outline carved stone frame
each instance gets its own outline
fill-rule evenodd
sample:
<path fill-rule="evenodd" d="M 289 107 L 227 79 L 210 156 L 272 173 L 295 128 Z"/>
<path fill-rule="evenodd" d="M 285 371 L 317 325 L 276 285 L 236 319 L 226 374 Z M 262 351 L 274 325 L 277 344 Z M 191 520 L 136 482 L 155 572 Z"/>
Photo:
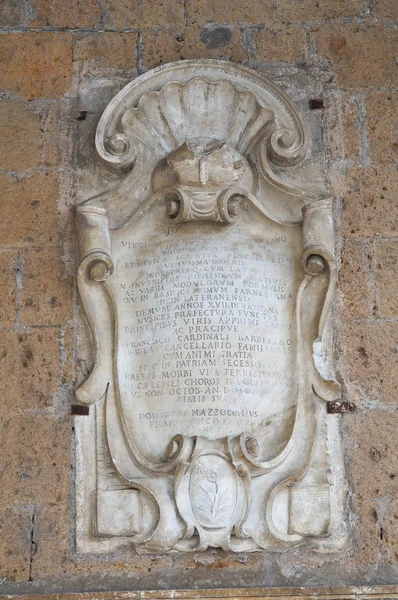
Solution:
<path fill-rule="evenodd" d="M 81 302 L 93 336 L 96 358 L 94 368 L 88 379 L 77 391 L 78 400 L 85 404 L 96 404 L 97 432 L 105 426 L 108 458 L 119 476 L 124 480 L 132 503 L 140 493 L 150 495 L 157 507 L 158 517 L 155 527 L 144 535 L 137 533 L 132 525 L 131 538 L 137 549 L 148 552 L 169 551 L 175 547 L 179 538 L 190 539 L 196 531 L 200 541 L 186 549 L 205 549 L 212 544 L 231 551 L 231 534 L 240 539 L 246 538 L 245 524 L 250 506 L 254 505 L 251 489 L 251 478 L 266 475 L 284 465 L 289 455 L 302 455 L 301 462 L 281 473 L 269 493 L 267 508 L 267 533 L 275 540 L 266 547 L 273 550 L 282 550 L 301 542 L 306 535 L 317 536 L 315 532 L 300 532 L 300 524 L 293 533 L 277 534 L 270 515 L 281 485 L 290 487 L 291 502 L 302 508 L 307 496 L 295 485 L 312 468 L 311 480 L 328 513 L 329 476 L 330 466 L 326 434 L 325 402 L 338 399 L 340 387 L 330 374 L 323 358 L 325 324 L 336 286 L 332 200 L 325 191 L 296 185 L 285 175 L 287 169 L 300 163 L 306 155 L 309 141 L 305 124 L 295 107 L 280 89 L 261 75 L 243 67 L 220 61 L 198 61 L 184 61 L 160 67 L 136 79 L 119 93 L 106 109 L 97 128 L 96 147 L 101 158 L 120 172 L 121 182 L 114 188 L 77 206 L 79 256 L 78 286 Z M 121 417 L 117 390 L 114 339 L 117 318 L 113 315 L 111 279 L 114 269 L 110 235 L 128 223 L 133 224 L 162 200 L 172 198 L 170 212 L 176 223 L 203 219 L 185 199 L 184 190 L 169 188 L 144 196 L 142 190 L 148 188 L 148 178 L 165 155 L 152 150 L 139 123 L 142 104 L 166 103 L 165 95 L 195 85 L 213 89 L 223 85 L 235 96 L 245 94 L 251 104 L 256 104 L 257 116 L 233 146 L 255 165 L 257 174 L 255 188 L 224 188 L 206 219 L 228 223 L 237 219 L 229 200 L 236 200 L 275 223 L 302 228 L 302 252 L 303 278 L 297 291 L 296 320 L 298 347 L 298 398 L 295 425 L 285 448 L 273 460 L 260 460 L 257 455 L 256 440 L 244 432 L 239 435 L 210 442 L 202 437 L 173 436 L 166 461 L 161 463 L 148 460 L 143 456 Z M 213 536 L 202 526 L 192 507 L 186 500 L 193 466 L 200 456 L 229 464 L 230 476 L 236 483 L 237 510 L 226 525 Z M 129 463 L 131 453 L 139 467 L 153 476 L 151 486 L 142 483 Z M 329 524 L 319 526 L 319 536 L 329 535 Z M 309 292 L 316 298 L 316 309 L 310 309 Z M 177 532 L 174 542 L 166 541 L 170 537 L 172 528 Z M 83 478 L 85 459 L 81 455 L 80 472 Z M 98 490 L 96 500 L 99 513 L 102 500 Z M 112 532 L 94 526 L 105 537 Z M 170 486 L 174 477 L 175 502 Z M 82 431 L 81 436 L 94 434 Z M 111 547 L 105 541 L 103 548 Z"/>

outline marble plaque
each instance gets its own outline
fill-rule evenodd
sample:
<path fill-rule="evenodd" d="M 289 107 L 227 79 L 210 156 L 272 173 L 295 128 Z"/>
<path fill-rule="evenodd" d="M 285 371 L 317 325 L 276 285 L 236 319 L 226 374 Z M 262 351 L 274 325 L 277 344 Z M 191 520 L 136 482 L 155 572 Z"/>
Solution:
<path fill-rule="evenodd" d="M 76 390 L 79 402 L 93 405 L 89 418 L 80 419 L 77 426 L 77 547 L 80 552 L 108 552 L 128 543 L 136 552 L 198 551 L 213 547 L 229 551 L 280 550 L 315 540 L 329 550 L 341 543 L 343 527 L 335 489 L 342 467 L 337 445 L 336 416 L 326 415 L 326 402 L 339 399 L 339 386 L 330 373 L 330 339 L 324 332 L 336 283 L 332 203 L 325 191 L 295 186 L 285 173 L 305 158 L 309 142 L 304 120 L 279 88 L 254 71 L 222 61 L 183 61 L 156 69 L 134 80 L 115 97 L 103 114 L 97 130 L 96 143 L 99 155 L 120 173 L 118 186 L 79 204 L 77 214 L 80 259 L 78 277 L 80 299 L 93 339 L 95 362 L 89 378 Z"/>

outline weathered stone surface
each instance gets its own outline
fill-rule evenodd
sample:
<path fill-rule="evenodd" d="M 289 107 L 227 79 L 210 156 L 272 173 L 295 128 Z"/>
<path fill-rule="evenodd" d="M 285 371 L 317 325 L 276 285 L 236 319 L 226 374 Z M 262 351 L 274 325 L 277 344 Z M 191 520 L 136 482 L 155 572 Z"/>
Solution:
<path fill-rule="evenodd" d="M 396 53 L 396 46 L 398 35 L 395 29 L 389 27 L 343 24 L 322 26 L 312 34 L 319 54 L 330 60 L 338 85 L 343 88 L 350 89 L 366 89 L 374 87 L 386 88 L 392 88 L 397 85 L 398 79 L 397 71 L 395 67 Z M 381 39 L 385 40 L 383 44 L 379 44 Z M 374 68 L 368 68 L 370 63 Z"/>
<path fill-rule="evenodd" d="M 10 171 L 20 171 L 37 165 L 40 159 L 41 129 L 40 117 L 32 111 L 28 104 L 19 100 L 14 101 L 8 100 L 0 101 L 0 135 L 2 142 L 0 146 L 0 154 L 1 170 Z"/>
<path fill-rule="evenodd" d="M 70 33 L 38 32 L 13 32 L 0 34 L 0 73 L 3 89 L 16 92 L 29 100 L 41 97 L 52 98 L 59 98 L 68 90 L 71 81 L 72 63 L 72 37 Z"/>
<path fill-rule="evenodd" d="M 206 0 L 187 0 L 187 20 L 188 26 L 195 25 L 203 26 L 206 23 L 210 22 L 228 24 L 242 23 L 251 24 L 258 24 L 269 23 L 276 19 L 276 10 L 271 0 L 252 0 L 248 3 L 234 2 L 225 3 L 221 0 L 216 0 L 212 1 Z"/>
<path fill-rule="evenodd" d="M 0 250 L 0 259 L 1 263 L 0 270 L 1 283 L 0 288 L 0 324 L 7 325 L 13 324 L 16 318 L 16 280 L 18 264 L 18 253 L 15 251 L 8 251 Z"/>
<path fill-rule="evenodd" d="M 62 119 L 60 101 L 54 101 L 50 103 L 46 102 L 47 105 L 45 110 L 40 114 L 41 118 L 41 131 L 42 135 L 41 142 L 41 163 L 46 166 L 57 166 L 59 162 L 59 150 L 61 127 Z"/>
<path fill-rule="evenodd" d="M 370 6 L 371 10 L 372 16 L 376 16 L 380 20 L 385 20 L 389 22 L 394 22 L 398 21 L 398 6 L 395 0 L 373 0 Z"/>
<path fill-rule="evenodd" d="M 106 29 L 119 29 L 134 28 L 139 29 L 153 27 L 184 26 L 184 4 L 183 0 L 146 0 L 142 1 L 138 0 L 105 0 L 104 9 L 105 18 L 104 20 Z"/>
<path fill-rule="evenodd" d="M 24 324 L 35 325 L 62 325 L 72 318 L 72 278 L 66 274 L 64 265 L 59 255 L 59 248 L 40 248 L 23 252 L 23 288 L 20 295 L 21 309 L 21 319 Z"/>
<path fill-rule="evenodd" d="M 201 30 L 192 27 L 185 29 L 183 33 L 177 30 L 169 31 L 152 31 L 144 32 L 142 38 L 143 50 L 142 57 L 144 69 L 149 69 L 158 65 L 178 60 L 198 58 L 197 57 L 225 59 L 240 62 L 248 58 L 248 52 L 243 46 L 240 28 L 228 29 L 223 30 L 224 38 L 215 27 L 205 27 Z"/>
<path fill-rule="evenodd" d="M 133 75 L 136 68 L 137 52 L 138 34 L 133 32 L 127 33 L 106 32 L 96 33 L 79 33 L 74 34 L 74 60 L 82 62 L 88 71 L 105 73 L 109 71 L 127 73 Z"/>
<path fill-rule="evenodd" d="M 0 5 L 0 23 L 1 27 L 12 27 L 24 24 L 23 23 L 25 14 L 24 7 L 22 3 L 15 0 L 4 0 Z"/>
<path fill-rule="evenodd" d="M 254 44 L 256 49 L 254 53 L 255 59 L 259 61 L 304 61 L 306 54 L 306 34 L 303 28 L 293 26 L 289 27 L 277 27 L 270 28 L 267 26 L 260 29 L 253 29 L 252 33 Z"/>
<path fill-rule="evenodd" d="M 278 0 L 277 5 L 278 14 L 283 22 L 289 22 L 318 23 L 334 19 L 355 17 L 356 16 L 362 16 L 367 14 L 368 4 L 365 0 L 301 0 L 294 2 L 287 0 Z"/>
<path fill-rule="evenodd" d="M 2 414 L 0 424 L 0 450 L 3 456 L 8 456 L 2 475 L 6 485 L 2 485 L 0 489 L 0 504 L 16 505 L 44 503 L 56 504 L 63 501 L 69 494 L 70 448 L 70 439 L 71 425 L 69 421 L 60 422 L 49 416 L 10 416 Z"/>
<path fill-rule="evenodd" d="M 394 451 L 395 445 L 394 432 L 398 425 L 398 413 L 392 406 L 390 409 L 374 409 L 361 413 L 346 415 L 343 421 L 344 430 L 347 446 L 348 466 L 354 497 L 363 503 L 370 501 L 396 496 L 398 492 L 398 457 Z"/>
<path fill-rule="evenodd" d="M 61 0 L 31 0 L 31 10 L 33 13 L 32 17 L 29 21 L 29 27 L 39 28 L 43 27 L 66 28 L 93 28 L 98 26 L 101 18 L 100 0 L 70 0 L 66 3 Z"/>
<path fill-rule="evenodd" d="M 176 30 L 172 32 L 143 32 L 143 61 L 145 68 L 151 68 L 155 66 L 176 60 L 191 59 L 198 57 L 215 58 L 231 60 L 238 62 L 247 59 L 248 53 L 243 44 L 239 28 L 218 28 L 211 26 L 206 26 L 202 29 L 194 28 L 186 28 L 183 33 Z"/>
<path fill-rule="evenodd" d="M 351 402 L 367 405 L 368 402 L 378 402 L 396 405 L 398 398 L 398 355 L 397 351 L 398 337 L 398 323 L 362 322 L 346 322 L 342 329 L 342 344 L 339 356 L 340 369 L 347 388 L 347 397 Z"/>
<path fill-rule="evenodd" d="M 326 139 L 326 151 L 329 158 L 334 161 L 349 160 L 357 160 L 361 158 L 362 143 L 360 127 L 360 108 L 358 100 L 351 93 L 344 93 L 335 91 L 328 91 L 324 96 L 324 114 L 323 118 L 325 141 Z"/>
<path fill-rule="evenodd" d="M 344 296 L 344 308 L 343 317 L 348 319 L 353 318 L 371 318 L 373 314 L 372 289 L 369 280 L 370 259 L 369 254 L 369 247 L 364 241 L 352 240 L 345 240 L 342 252 L 341 261 L 341 269 L 339 277 L 340 288 Z"/>
<path fill-rule="evenodd" d="M 375 291 L 376 313 L 379 318 L 386 319 L 398 317 L 398 245 L 397 241 L 387 241 L 377 240 L 372 243 L 372 261 L 373 271 L 375 275 Z"/>
<path fill-rule="evenodd" d="M 1 539 L 0 550 L 0 582 L 9 581 L 19 582 L 28 581 L 30 574 L 31 542 L 32 514 L 32 510 L 27 508 L 18 507 L 14 508 L 8 507 L 0 507 L 0 535 Z"/>
<path fill-rule="evenodd" d="M 0 175 L 0 187 L 2 195 L 2 219 L 0 225 L 0 244 L 4 246 L 21 247 L 47 245 L 55 246 L 59 243 L 57 202 L 58 198 L 58 173 L 41 173 L 20 178 L 10 175 Z"/>
<path fill-rule="evenodd" d="M 372 160 L 380 162 L 387 162 L 398 163 L 398 93 L 390 92 L 374 92 L 366 95 L 367 132 L 369 143 L 369 154 Z"/>
<path fill-rule="evenodd" d="M 60 331 L 55 328 L 41 328 L 39 329 L 27 329 L 23 331 L 3 330 L 0 337 L 0 377 L 2 384 L 0 395 L 2 403 L 7 406 L 9 414 L 26 410 L 37 409 L 52 406 L 54 395 L 57 391 L 61 374 L 61 360 L 59 348 Z"/>
<path fill-rule="evenodd" d="M 397 169 L 395 165 L 382 164 L 378 163 L 366 169 L 355 167 L 349 171 L 345 181 L 349 191 L 345 194 L 343 204 L 342 235 L 349 237 L 371 237 L 380 236 L 385 237 L 396 236 L 398 231 L 398 209 L 396 198 L 398 190 Z"/>

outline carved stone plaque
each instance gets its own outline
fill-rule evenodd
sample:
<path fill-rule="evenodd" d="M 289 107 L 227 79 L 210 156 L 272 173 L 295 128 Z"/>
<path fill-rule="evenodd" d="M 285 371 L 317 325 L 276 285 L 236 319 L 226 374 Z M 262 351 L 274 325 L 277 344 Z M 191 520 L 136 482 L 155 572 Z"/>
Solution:
<path fill-rule="evenodd" d="M 139 552 L 206 550 L 211 547 L 234 551 L 281 550 L 313 540 L 329 539 L 329 550 L 340 537 L 341 513 L 334 508 L 336 475 L 342 467 L 330 459 L 330 448 L 336 440 L 335 426 L 326 414 L 326 402 L 339 399 L 339 385 L 329 373 L 327 356 L 330 343 L 323 331 L 336 284 L 332 205 L 326 192 L 294 185 L 287 171 L 306 156 L 308 141 L 305 124 L 296 109 L 277 87 L 250 69 L 218 61 L 185 61 L 161 67 L 136 79 L 119 93 L 106 109 L 97 128 L 96 146 L 101 157 L 120 172 L 118 186 L 77 206 L 80 261 L 78 279 L 80 298 L 94 342 L 95 364 L 91 374 L 76 392 L 79 402 L 94 405 L 89 421 L 78 423 L 77 534 L 79 551 L 109 551 L 127 542 Z"/>

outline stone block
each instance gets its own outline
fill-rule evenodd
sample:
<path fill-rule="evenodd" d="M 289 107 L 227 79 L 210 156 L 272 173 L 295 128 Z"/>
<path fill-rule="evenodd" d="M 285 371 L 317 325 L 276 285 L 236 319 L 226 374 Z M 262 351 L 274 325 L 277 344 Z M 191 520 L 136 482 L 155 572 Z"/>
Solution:
<path fill-rule="evenodd" d="M 27 251 L 23 253 L 24 264 L 23 269 L 23 288 L 21 292 L 21 319 L 24 324 L 35 325 L 62 325 L 72 318 L 72 305 L 73 285 L 72 278 L 66 274 L 64 265 L 60 257 L 58 248 L 40 248 L 35 250 Z"/>
<path fill-rule="evenodd" d="M 375 289 L 376 311 L 377 316 L 382 319 L 398 318 L 398 242 L 392 241 L 377 240 L 372 243 L 372 264 L 375 280 Z"/>
<path fill-rule="evenodd" d="M 35 537 L 37 548 L 32 565 L 32 578 L 51 575 L 56 576 L 63 574 L 69 573 L 74 570 L 67 562 L 69 555 L 70 506 L 66 497 L 63 502 L 57 505 L 50 504 L 39 506 L 36 511 L 35 518 Z"/>
<path fill-rule="evenodd" d="M 398 21 L 398 3 L 394 0 L 372 0 L 370 7 L 372 15 L 377 17 L 381 22 L 381 20 L 394 23 Z"/>
<path fill-rule="evenodd" d="M 396 165 L 380 164 L 375 164 L 366 170 L 355 166 L 347 175 L 346 182 L 348 189 L 343 201 L 342 235 L 349 237 L 372 237 L 379 236 L 387 237 L 396 236 L 398 231 L 398 208 L 396 200 L 398 189 L 397 169 Z"/>
<path fill-rule="evenodd" d="M 361 133 L 359 127 L 359 105 L 356 98 L 352 94 L 339 91 L 327 92 L 324 96 L 324 107 L 323 120 L 326 151 L 329 158 L 336 161 L 347 160 L 358 160 L 361 155 Z"/>
<path fill-rule="evenodd" d="M 392 497 L 387 506 L 382 518 L 382 538 L 383 542 L 382 544 L 385 557 L 390 564 L 398 564 L 398 497 Z"/>
<path fill-rule="evenodd" d="M 342 252 L 341 263 L 341 268 L 339 278 L 340 288 L 344 296 L 344 308 L 343 315 L 345 319 L 371 318 L 373 309 L 372 300 L 372 291 L 369 279 L 369 273 L 370 261 L 368 255 L 368 249 L 364 241 L 352 240 L 345 240 Z"/>
<path fill-rule="evenodd" d="M 14 323 L 16 316 L 16 273 L 18 256 L 16 251 L 0 251 L 0 259 L 1 263 L 0 270 L 1 283 L 0 290 L 0 323 L 3 325 L 9 325 Z"/>
<path fill-rule="evenodd" d="M 1 27 L 16 27 L 24 24 L 25 16 L 24 6 L 22 2 L 15 0 L 3 0 L 0 5 L 0 21 Z"/>
<path fill-rule="evenodd" d="M 150 69 L 157 65 L 184 59 L 203 58 L 214 58 L 230 60 L 237 62 L 247 61 L 248 55 L 242 44 L 241 33 L 237 28 L 230 28 L 224 27 L 220 28 L 207 26 L 200 30 L 196 28 L 187 28 L 182 33 L 176 30 L 172 31 L 149 31 L 143 33 L 143 65 L 145 69 Z"/>
<path fill-rule="evenodd" d="M 345 438 L 348 472 L 355 500 L 362 503 L 382 499 L 388 496 L 396 496 L 398 492 L 398 457 L 395 450 L 396 442 L 395 432 L 398 425 L 398 415 L 396 410 L 375 409 L 361 413 L 351 413 L 343 417 L 343 430 Z"/>
<path fill-rule="evenodd" d="M 292 2 L 291 0 L 278 0 L 278 14 L 283 22 L 298 22 L 309 23 L 313 22 L 318 23 L 334 19 L 349 18 L 365 14 L 368 7 L 366 0 L 301 0 Z"/>
<path fill-rule="evenodd" d="M 304 29 L 295 26 L 291 27 L 267 27 L 260 29 L 252 30 L 252 34 L 255 48 L 255 60 L 260 61 L 304 61 L 306 53 L 306 35 Z"/>
<path fill-rule="evenodd" d="M 397 85 L 398 79 L 396 67 L 396 45 L 398 38 L 398 32 L 392 28 L 388 27 L 347 24 L 320 26 L 312 35 L 315 41 L 318 53 L 323 57 L 329 59 L 336 78 L 337 83 L 341 88 L 350 89 L 365 89 L 374 87 L 391 88 Z"/>
<path fill-rule="evenodd" d="M 41 173 L 35 175 L 19 178 L 8 175 L 0 175 L 0 186 L 2 198 L 2 220 L 0 224 L 0 246 L 16 247 L 48 245 L 57 245 L 59 241 L 57 199 L 58 201 L 58 178 L 56 173 Z"/>
<path fill-rule="evenodd" d="M 133 32 L 127 33 L 106 32 L 90 33 L 80 33 L 74 33 L 74 60 L 82 62 L 87 70 L 92 73 L 99 72 L 103 75 L 106 72 L 119 72 L 123 74 L 136 75 L 138 34 Z"/>
<path fill-rule="evenodd" d="M 64 32 L 57 33 L 53 32 L 10 32 L 0 34 L 0 74 L 3 89 L 15 92 L 29 100 L 42 97 L 51 98 L 58 98 L 63 96 L 70 86 L 72 69 L 72 37 L 70 33 Z"/>
<path fill-rule="evenodd" d="M 10 330 L 2 330 L 0 340 L 0 378 L 2 382 L 0 397 L 2 403 L 9 413 L 20 412 L 29 409 L 40 409 L 51 406 L 53 402 L 53 397 L 57 390 L 61 373 L 61 368 L 59 348 L 59 330 L 55 328 L 42 328 L 38 329 L 28 329 L 22 332 L 18 332 Z"/>
<path fill-rule="evenodd" d="M 183 0 L 122 0 L 105 0 L 104 11 L 104 20 L 106 29 L 124 29 L 131 28 L 142 29 L 142 28 L 175 26 L 180 27 L 184 27 L 184 4 Z"/>
<path fill-rule="evenodd" d="M 41 128 L 42 132 L 41 149 L 41 161 L 44 166 L 57 166 L 59 162 L 59 149 L 61 126 L 62 120 L 60 103 L 54 100 L 42 114 L 42 119 Z"/>
<path fill-rule="evenodd" d="M 20 171 L 34 167 L 38 164 L 40 159 L 41 127 L 40 117 L 32 111 L 28 104 L 19 100 L 6 100 L 0 102 L 0 138 L 2 142 L 0 146 L 0 158 L 1 170 L 8 171 Z"/>
<path fill-rule="evenodd" d="M 34 15 L 29 22 L 29 27 L 39 28 L 46 27 L 50 27 L 66 29 L 75 28 L 94 28 L 99 25 L 101 16 L 100 0 L 69 0 L 67 3 L 62 0 L 53 0 L 50 2 L 47 0 L 34 0 L 30 2 Z"/>
<path fill-rule="evenodd" d="M 188 26 L 202 26 L 207 23 L 211 22 L 219 24 L 235 24 L 239 23 L 252 24 L 268 24 L 276 21 L 277 17 L 276 10 L 271 0 L 252 0 L 249 2 L 229 2 L 227 3 L 222 0 L 187 0 L 187 22 Z"/>
<path fill-rule="evenodd" d="M 0 423 L 0 451 L 3 456 L 7 456 L 7 461 L 3 473 L 3 481 L 7 483 L 0 488 L 0 504 L 14 505 L 27 503 L 32 504 L 57 504 L 64 501 L 69 492 L 71 427 L 69 419 L 65 421 L 58 421 L 51 417 L 34 415 L 26 416 L 19 415 L 12 417 L 6 416 L 3 411 Z"/>
<path fill-rule="evenodd" d="M 398 401 L 398 323 L 362 322 L 346 322 L 342 328 L 342 342 L 338 360 L 342 376 L 346 386 L 347 400 L 362 405 L 367 405 L 368 401 L 396 405 Z"/>
<path fill-rule="evenodd" d="M 0 507 L 0 581 L 3 582 L 11 581 L 16 582 L 25 582 L 29 580 L 30 574 L 31 543 L 32 512 L 28 509 L 18 507 L 14 508 L 8 507 Z"/>
<path fill-rule="evenodd" d="M 391 92 L 375 92 L 366 95 L 367 132 L 370 158 L 375 161 L 397 163 L 398 159 L 398 93 Z"/>

